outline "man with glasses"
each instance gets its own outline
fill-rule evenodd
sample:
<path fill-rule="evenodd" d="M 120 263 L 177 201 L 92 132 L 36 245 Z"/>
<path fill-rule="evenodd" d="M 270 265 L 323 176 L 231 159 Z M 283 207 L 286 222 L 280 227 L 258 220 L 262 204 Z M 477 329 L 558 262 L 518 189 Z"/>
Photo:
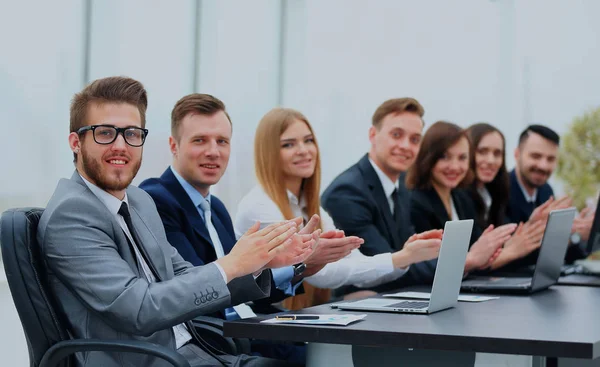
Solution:
<path fill-rule="evenodd" d="M 288 266 L 302 261 L 310 254 L 316 234 L 299 236 L 294 222 L 281 223 L 259 231 L 255 225 L 239 240 L 229 254 L 210 264 L 194 267 L 183 259 L 167 240 L 160 217 L 150 196 L 140 189 L 130 185 L 141 164 L 143 145 L 148 132 L 145 128 L 146 92 L 141 83 L 129 78 L 111 77 L 94 81 L 74 97 L 71 107 L 69 145 L 74 154 L 76 170 L 71 178 L 60 181 L 41 218 L 38 228 L 38 238 L 47 268 L 47 278 L 59 307 L 70 325 L 70 333 L 76 338 L 142 340 L 175 349 L 194 366 L 212 366 L 220 363 L 246 366 L 281 365 L 281 361 L 255 357 L 216 355 L 197 334 L 188 320 L 226 307 L 270 295 L 271 273 L 263 270 L 272 267 Z M 77 366 L 164 366 L 165 362 L 153 356 L 141 354 L 94 351 L 76 354 Z"/>

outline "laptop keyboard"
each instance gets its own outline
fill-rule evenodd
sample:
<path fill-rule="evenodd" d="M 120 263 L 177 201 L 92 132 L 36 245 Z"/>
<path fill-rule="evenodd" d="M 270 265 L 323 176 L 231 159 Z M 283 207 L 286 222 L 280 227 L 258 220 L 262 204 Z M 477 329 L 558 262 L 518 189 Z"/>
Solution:
<path fill-rule="evenodd" d="M 418 309 L 423 309 L 428 307 L 429 306 L 429 302 L 425 301 L 403 301 L 398 303 L 397 303 L 387 306 L 388 307 L 397 308 Z"/>
<path fill-rule="evenodd" d="M 496 279 L 492 279 L 491 283 L 495 285 L 519 285 L 528 284 L 532 283 L 530 278 L 498 278 Z"/>

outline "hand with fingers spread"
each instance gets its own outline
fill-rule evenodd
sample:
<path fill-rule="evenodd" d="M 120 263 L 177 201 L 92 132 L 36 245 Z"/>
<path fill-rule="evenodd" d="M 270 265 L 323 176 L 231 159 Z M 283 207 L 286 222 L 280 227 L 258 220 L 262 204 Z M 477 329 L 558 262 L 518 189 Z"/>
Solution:
<path fill-rule="evenodd" d="M 575 219 L 573 223 L 571 233 L 578 233 L 580 236 L 582 241 L 587 241 L 590 235 L 591 229 L 594 219 L 594 215 L 590 215 L 592 209 L 585 207 L 579 214 Z"/>
<path fill-rule="evenodd" d="M 412 235 L 406 242 L 401 250 L 392 254 L 392 260 L 395 268 L 405 268 L 410 265 L 415 263 L 434 259 L 438 257 L 443 233 L 443 230 L 432 230 Z"/>
<path fill-rule="evenodd" d="M 476 242 L 471 247 L 467 255 L 465 266 L 465 272 L 488 268 L 496 255 L 497 258 L 499 255 L 498 251 L 504 243 L 510 239 L 511 235 L 515 230 L 517 226 L 516 224 L 507 224 L 494 228 L 493 224 L 487 228 Z"/>
<path fill-rule="evenodd" d="M 309 258 L 317 247 L 321 230 L 319 229 L 310 234 L 293 234 L 290 241 L 284 243 L 276 256 L 263 267 L 263 269 L 268 268 L 280 268 L 304 262 Z"/>
<path fill-rule="evenodd" d="M 307 257 L 312 251 L 312 247 L 314 244 L 314 239 L 304 242 L 304 238 L 296 236 L 297 228 L 295 221 L 287 221 L 285 222 L 272 224 L 259 231 L 260 223 L 256 222 L 238 241 L 229 254 L 220 258 L 216 261 L 223 269 L 229 282 L 235 278 L 264 270 L 274 259 L 277 263 L 278 255 L 288 251 L 294 251 L 292 255 L 293 259 Z M 286 263 L 286 261 L 280 261 L 281 266 L 293 265 L 295 262 Z"/>
<path fill-rule="evenodd" d="M 491 265 L 491 269 L 497 269 L 513 261 L 526 256 L 533 251 L 540 247 L 545 229 L 546 223 L 545 221 L 537 221 L 532 223 L 520 223 L 513 235 L 505 244 L 500 255 Z"/>

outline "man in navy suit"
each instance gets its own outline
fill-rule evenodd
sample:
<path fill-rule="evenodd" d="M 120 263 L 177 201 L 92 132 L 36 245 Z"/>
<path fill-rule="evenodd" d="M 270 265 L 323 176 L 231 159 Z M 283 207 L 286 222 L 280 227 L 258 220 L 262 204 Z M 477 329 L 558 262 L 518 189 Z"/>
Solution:
<path fill-rule="evenodd" d="M 553 197 L 553 189 L 547 182 L 556 167 L 560 138 L 556 132 L 544 125 L 530 125 L 521 133 L 518 146 L 515 150 L 516 167 L 510 174 L 510 196 L 507 208 L 507 217 L 510 222 L 516 223 L 528 221 L 536 208 L 541 206 Z M 586 209 L 582 211 L 575 220 L 572 230 L 571 243 L 565 259 L 569 263 L 586 256 L 583 246 L 589 237 L 593 218 Z M 510 269 L 516 269 L 536 263 L 539 252 L 537 249 L 527 256 L 510 264 Z M 550 205 L 547 209 L 556 209 L 571 206 L 569 198 L 558 200 Z"/>
<path fill-rule="evenodd" d="M 147 179 L 139 186 L 149 193 L 154 200 L 164 225 L 168 240 L 178 251 L 184 259 L 197 266 L 212 262 L 228 253 L 235 243 L 235 235 L 230 216 L 223 203 L 216 197 L 210 194 L 210 187 L 218 182 L 224 173 L 229 160 L 232 129 L 231 121 L 222 101 L 212 96 L 204 94 L 193 94 L 184 97 L 177 102 L 172 112 L 171 135 L 169 139 L 170 149 L 173 156 L 173 164 L 158 178 Z M 272 269 L 273 280 L 271 296 L 262 304 L 263 308 L 271 303 L 280 301 L 298 291 L 300 272 L 296 267 Z M 251 344 L 253 351 L 265 356 L 301 363 L 305 361 L 305 346 L 285 345 L 253 340 Z M 226 309 L 218 316 L 229 320 L 243 317 L 254 316 L 253 310 L 246 305 L 239 305 L 231 309 Z"/>

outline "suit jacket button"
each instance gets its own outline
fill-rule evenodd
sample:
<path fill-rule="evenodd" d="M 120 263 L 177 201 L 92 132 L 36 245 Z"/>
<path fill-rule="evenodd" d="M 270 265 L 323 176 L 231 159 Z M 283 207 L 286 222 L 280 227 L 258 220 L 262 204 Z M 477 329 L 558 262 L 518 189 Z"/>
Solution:
<path fill-rule="evenodd" d="M 201 303 L 200 299 L 197 298 L 194 300 L 194 304 L 197 306 L 199 306 Z"/>

